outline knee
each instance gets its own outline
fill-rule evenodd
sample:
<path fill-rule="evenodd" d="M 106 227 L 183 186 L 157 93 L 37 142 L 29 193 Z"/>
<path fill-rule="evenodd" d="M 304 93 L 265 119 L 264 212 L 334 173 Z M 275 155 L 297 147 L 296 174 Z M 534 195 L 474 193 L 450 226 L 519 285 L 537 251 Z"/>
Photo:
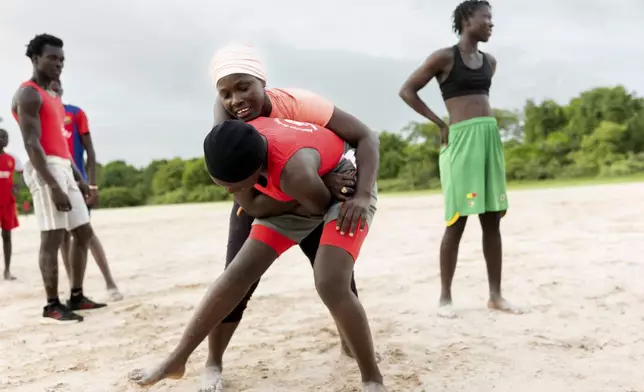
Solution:
<path fill-rule="evenodd" d="M 446 227 L 444 235 L 444 238 L 450 240 L 460 240 L 464 232 L 467 220 L 463 217 L 459 219 L 454 223 L 450 226 Z"/>
<path fill-rule="evenodd" d="M 335 304 L 344 300 L 352 295 L 351 286 L 351 279 L 346 277 L 339 273 L 315 273 L 315 287 L 320 297 L 327 306 Z"/>
<path fill-rule="evenodd" d="M 88 246 L 90 241 L 94 235 L 93 229 L 90 224 L 86 224 L 77 228 L 72 231 L 72 236 L 74 241 L 83 246 Z"/>
<path fill-rule="evenodd" d="M 500 227 L 501 213 L 491 212 L 489 213 L 485 213 L 480 216 L 480 221 L 483 234 L 500 234 Z"/>
<path fill-rule="evenodd" d="M 64 238 L 65 232 L 64 230 L 53 230 L 51 231 L 47 231 L 41 232 L 41 251 L 50 252 L 57 252 L 60 247 L 62 243 Z"/>

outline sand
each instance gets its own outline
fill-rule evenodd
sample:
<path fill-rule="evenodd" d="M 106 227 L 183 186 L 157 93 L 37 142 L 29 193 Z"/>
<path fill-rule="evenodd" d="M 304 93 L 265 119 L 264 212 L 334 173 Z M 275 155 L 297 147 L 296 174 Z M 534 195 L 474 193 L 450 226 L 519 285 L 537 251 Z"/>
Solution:
<path fill-rule="evenodd" d="M 450 320 L 435 317 L 439 286 L 437 254 L 442 232 L 441 196 L 384 197 L 356 269 L 358 289 L 371 323 L 377 350 L 384 356 L 380 366 L 390 391 L 601 392 L 644 391 L 644 347 L 644 261 L 644 202 L 637 196 L 644 191 L 644 183 L 634 184 L 510 192 L 511 211 L 503 222 L 505 254 L 504 287 L 506 297 L 528 311 L 519 317 L 486 310 L 487 283 L 478 223 L 472 218 L 465 234 L 454 285 L 455 307 L 460 317 Z M 127 299 L 102 310 L 86 313 L 85 322 L 73 325 L 40 325 L 44 295 L 37 264 L 38 236 L 33 217 L 21 220 L 21 226 L 14 234 L 14 273 L 21 280 L 0 285 L 0 390 L 11 392 L 62 391 L 138 391 L 125 378 L 130 369 L 158 362 L 172 349 L 209 284 L 223 269 L 229 203 L 94 211 L 93 225 L 106 247 L 115 276 Z M 339 341 L 332 320 L 315 293 L 311 268 L 297 248 L 284 255 L 266 274 L 225 357 L 225 386 L 227 391 L 359 391 L 360 379 L 355 362 L 340 355 Z M 205 343 L 192 355 L 184 380 L 161 382 L 149 391 L 197 391 L 206 349 Z M 86 293 L 98 301 L 106 298 L 103 280 L 91 259 L 86 281 Z M 61 297 L 68 296 L 67 279 L 61 269 Z"/>

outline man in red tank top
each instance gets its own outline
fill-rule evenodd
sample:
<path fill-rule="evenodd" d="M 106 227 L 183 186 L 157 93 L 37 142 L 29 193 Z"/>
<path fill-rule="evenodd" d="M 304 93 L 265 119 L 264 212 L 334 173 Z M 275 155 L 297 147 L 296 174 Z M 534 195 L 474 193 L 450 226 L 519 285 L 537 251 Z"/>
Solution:
<path fill-rule="evenodd" d="M 84 197 L 89 194 L 89 189 L 72 160 L 64 134 L 64 108 L 59 97 L 48 89 L 52 81 L 59 79 L 64 63 L 63 41 L 46 33 L 37 36 L 28 44 L 26 54 L 33 64 L 33 77 L 22 84 L 14 96 L 12 104 L 12 113 L 19 125 L 30 161 L 25 165 L 24 177 L 33 199 L 34 212 L 41 234 L 39 262 L 47 297 L 47 304 L 43 310 L 43 317 L 62 322 L 79 322 L 84 318 L 72 311 L 101 308 L 107 305 L 96 303 L 84 296 L 82 288 L 87 258 L 88 244 L 93 234 Z M 72 269 L 71 284 L 71 295 L 65 307 L 58 298 L 58 252 L 66 229 L 72 232 L 73 244 L 70 256 Z"/>
<path fill-rule="evenodd" d="M 284 209 L 279 215 L 255 219 L 249 238 L 224 273 L 214 282 L 189 323 L 179 345 L 161 365 L 153 369 L 132 371 L 130 378 L 141 385 L 152 385 L 164 378 L 181 378 L 188 358 L 216 325 L 221 322 L 242 299 L 249 289 L 281 254 L 304 239 L 323 222 L 324 228 L 314 266 L 315 285 L 320 296 L 331 313 L 353 353 L 361 371 L 364 390 L 370 392 L 386 391 L 376 358 L 370 330 L 365 312 L 357 297 L 351 292 L 350 285 L 354 266 L 376 210 L 377 192 L 374 188 L 366 220 L 359 219 L 354 229 L 343 233 L 336 222 L 344 203 L 334 201 L 321 177 L 332 171 L 344 172 L 355 170 L 354 149 L 345 148 L 345 142 L 328 129 L 311 124 L 277 119 L 259 118 L 248 123 L 238 120 L 227 120 L 213 128 L 204 141 L 205 160 L 211 179 L 232 193 L 239 204 L 252 215 L 256 198 L 269 197 L 281 201 Z M 267 186 L 258 185 L 259 176 L 266 177 Z"/>
<path fill-rule="evenodd" d="M 14 182 L 14 173 L 23 173 L 23 168 L 21 162 L 15 157 L 5 151 L 9 141 L 9 137 L 6 130 L 0 128 L 0 226 L 2 230 L 2 237 L 4 257 L 4 272 L 3 276 L 5 280 L 13 280 L 17 279 L 11 273 L 10 267 L 12 252 L 12 244 L 11 231 L 19 226 L 17 214 L 16 198 L 15 197 L 19 187 Z"/>

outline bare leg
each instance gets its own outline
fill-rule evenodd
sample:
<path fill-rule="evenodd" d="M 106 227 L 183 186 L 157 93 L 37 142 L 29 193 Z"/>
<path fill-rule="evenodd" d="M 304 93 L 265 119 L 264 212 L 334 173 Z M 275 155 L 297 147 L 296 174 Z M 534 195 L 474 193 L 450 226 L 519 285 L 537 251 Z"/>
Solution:
<path fill-rule="evenodd" d="M 64 230 L 41 231 L 41 243 L 39 253 L 39 265 L 48 302 L 53 302 L 54 300 L 58 301 L 58 261 L 57 259 L 58 251 L 63 240 Z"/>
<path fill-rule="evenodd" d="M 237 256 L 230 265 L 211 286 L 189 322 L 178 345 L 172 353 L 159 365 L 147 370 L 137 369 L 130 373 L 129 378 L 140 386 L 150 386 L 166 378 L 178 379 L 182 377 L 185 371 L 185 365 L 190 355 L 214 328 L 218 324 L 227 316 L 244 297 L 250 288 L 270 266 L 277 257 L 277 253 L 269 246 L 261 242 L 249 239 L 245 243 Z"/>
<path fill-rule="evenodd" d="M 217 324 L 209 334 L 208 339 L 208 356 L 202 376 L 202 384 L 199 392 L 211 392 L 216 391 L 222 388 L 223 355 L 229 344 L 242 318 L 248 302 L 259 283 L 258 279 L 251 287 L 244 297 L 230 313 L 225 317 L 221 323 Z M 229 222 L 229 229 L 225 268 L 229 267 L 231 262 L 235 259 L 249 236 L 254 218 L 248 215 L 243 211 L 241 215 L 237 216 L 237 212 L 239 205 L 235 202 L 231 211 Z"/>
<path fill-rule="evenodd" d="M 70 257 L 71 247 L 71 235 L 68 231 L 64 231 L 63 241 L 60 249 L 63 261 L 64 267 L 66 271 L 67 276 L 70 287 L 71 287 L 71 280 L 72 282 L 71 271 Z"/>
<path fill-rule="evenodd" d="M 355 357 L 361 373 L 365 391 L 374 392 L 386 391 L 376 358 L 370 329 L 365 311 L 357 297 L 350 291 L 350 283 L 353 272 L 354 261 L 351 255 L 344 250 L 337 247 L 324 245 L 319 248 L 314 267 L 314 271 L 316 288 L 321 298 L 331 313 L 337 325 Z"/>
<path fill-rule="evenodd" d="M 487 267 L 490 295 L 488 303 L 488 308 L 515 314 L 521 314 L 520 310 L 516 308 L 502 297 L 501 289 L 502 267 L 502 240 L 500 230 L 500 222 L 502 214 L 499 212 L 488 212 L 479 216 L 483 235 L 483 251 Z"/>
<path fill-rule="evenodd" d="M 87 261 L 88 248 L 90 240 L 94 235 L 91 225 L 88 223 L 72 230 L 72 236 L 71 247 L 69 255 L 70 259 L 71 275 L 71 293 L 69 301 L 67 303 L 69 308 L 73 310 L 85 310 L 102 308 L 107 305 L 103 303 L 95 303 L 85 296 L 82 288 L 86 269 Z"/>
<path fill-rule="evenodd" d="M 460 243 L 467 221 L 467 217 L 460 217 L 453 225 L 446 227 L 441 244 L 440 253 L 441 292 L 439 304 L 438 316 L 446 318 L 452 318 L 457 317 L 452 306 L 452 295 L 451 291 L 452 283 L 456 268 Z"/>
<path fill-rule="evenodd" d="M 83 283 L 86 270 L 89 240 L 93 236 L 93 232 L 91 225 L 87 224 L 72 230 L 72 236 L 69 257 L 71 277 L 71 285 L 72 289 L 78 288 L 82 288 Z"/>
<path fill-rule="evenodd" d="M 4 273 L 3 275 L 5 280 L 11 281 L 16 279 L 11 273 L 10 267 L 11 263 L 12 249 L 12 245 L 11 230 L 2 230 L 2 235 L 4 258 Z"/>
<path fill-rule="evenodd" d="M 112 276 L 111 272 L 103 246 L 98 237 L 94 234 L 89 242 L 89 248 L 95 260 L 97 265 L 105 280 L 108 293 L 111 300 L 116 301 L 122 300 L 123 298 Z"/>
<path fill-rule="evenodd" d="M 316 255 L 319 248 L 320 241 L 324 228 L 324 224 L 321 224 L 308 236 L 300 243 L 300 248 L 309 260 L 313 269 L 314 266 Z M 341 353 L 350 357 L 355 358 L 341 332 L 339 327 L 336 323 L 336 328 L 339 330 Z M 358 296 L 354 275 L 352 274 L 350 285 L 351 290 L 356 297 Z M 378 353 L 376 357 L 379 357 Z"/>

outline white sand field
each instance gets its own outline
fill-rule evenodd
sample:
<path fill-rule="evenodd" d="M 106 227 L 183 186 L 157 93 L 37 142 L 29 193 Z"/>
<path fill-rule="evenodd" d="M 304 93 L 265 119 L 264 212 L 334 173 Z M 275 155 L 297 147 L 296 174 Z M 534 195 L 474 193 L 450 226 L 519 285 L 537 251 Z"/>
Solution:
<path fill-rule="evenodd" d="M 504 289 L 507 298 L 528 312 L 519 316 L 490 312 L 486 307 L 487 281 L 477 220 L 471 219 L 464 237 L 454 285 L 455 306 L 460 316 L 452 321 L 435 316 L 439 291 L 438 248 L 443 230 L 441 196 L 382 197 L 373 227 L 355 269 L 359 294 L 369 317 L 377 350 L 382 354 L 381 368 L 390 391 L 543 392 L 644 392 L 644 260 L 644 198 L 644 183 L 630 184 L 510 192 L 511 210 L 502 225 L 505 252 Z M 115 277 L 127 298 L 104 309 L 86 313 L 85 322 L 72 325 L 40 325 L 44 297 L 37 260 L 39 237 L 33 218 L 21 218 L 21 227 L 14 232 L 14 272 L 19 282 L 0 282 L 0 390 L 10 392 L 117 392 L 141 390 L 127 382 L 128 371 L 161 360 L 177 342 L 188 319 L 208 286 L 223 269 L 230 204 L 225 203 L 95 211 L 92 222 L 106 249 Z M 258 392 L 361 391 L 357 364 L 341 355 L 333 321 L 315 292 L 311 267 L 297 247 L 283 256 L 266 274 L 225 357 L 225 391 L 253 391 Z M 184 380 L 161 382 L 148 391 L 197 391 L 206 351 L 205 343 L 192 355 Z M 90 257 L 85 289 L 87 295 L 100 301 L 106 298 L 101 275 Z M 61 298 L 68 297 L 68 286 L 61 262 Z"/>

